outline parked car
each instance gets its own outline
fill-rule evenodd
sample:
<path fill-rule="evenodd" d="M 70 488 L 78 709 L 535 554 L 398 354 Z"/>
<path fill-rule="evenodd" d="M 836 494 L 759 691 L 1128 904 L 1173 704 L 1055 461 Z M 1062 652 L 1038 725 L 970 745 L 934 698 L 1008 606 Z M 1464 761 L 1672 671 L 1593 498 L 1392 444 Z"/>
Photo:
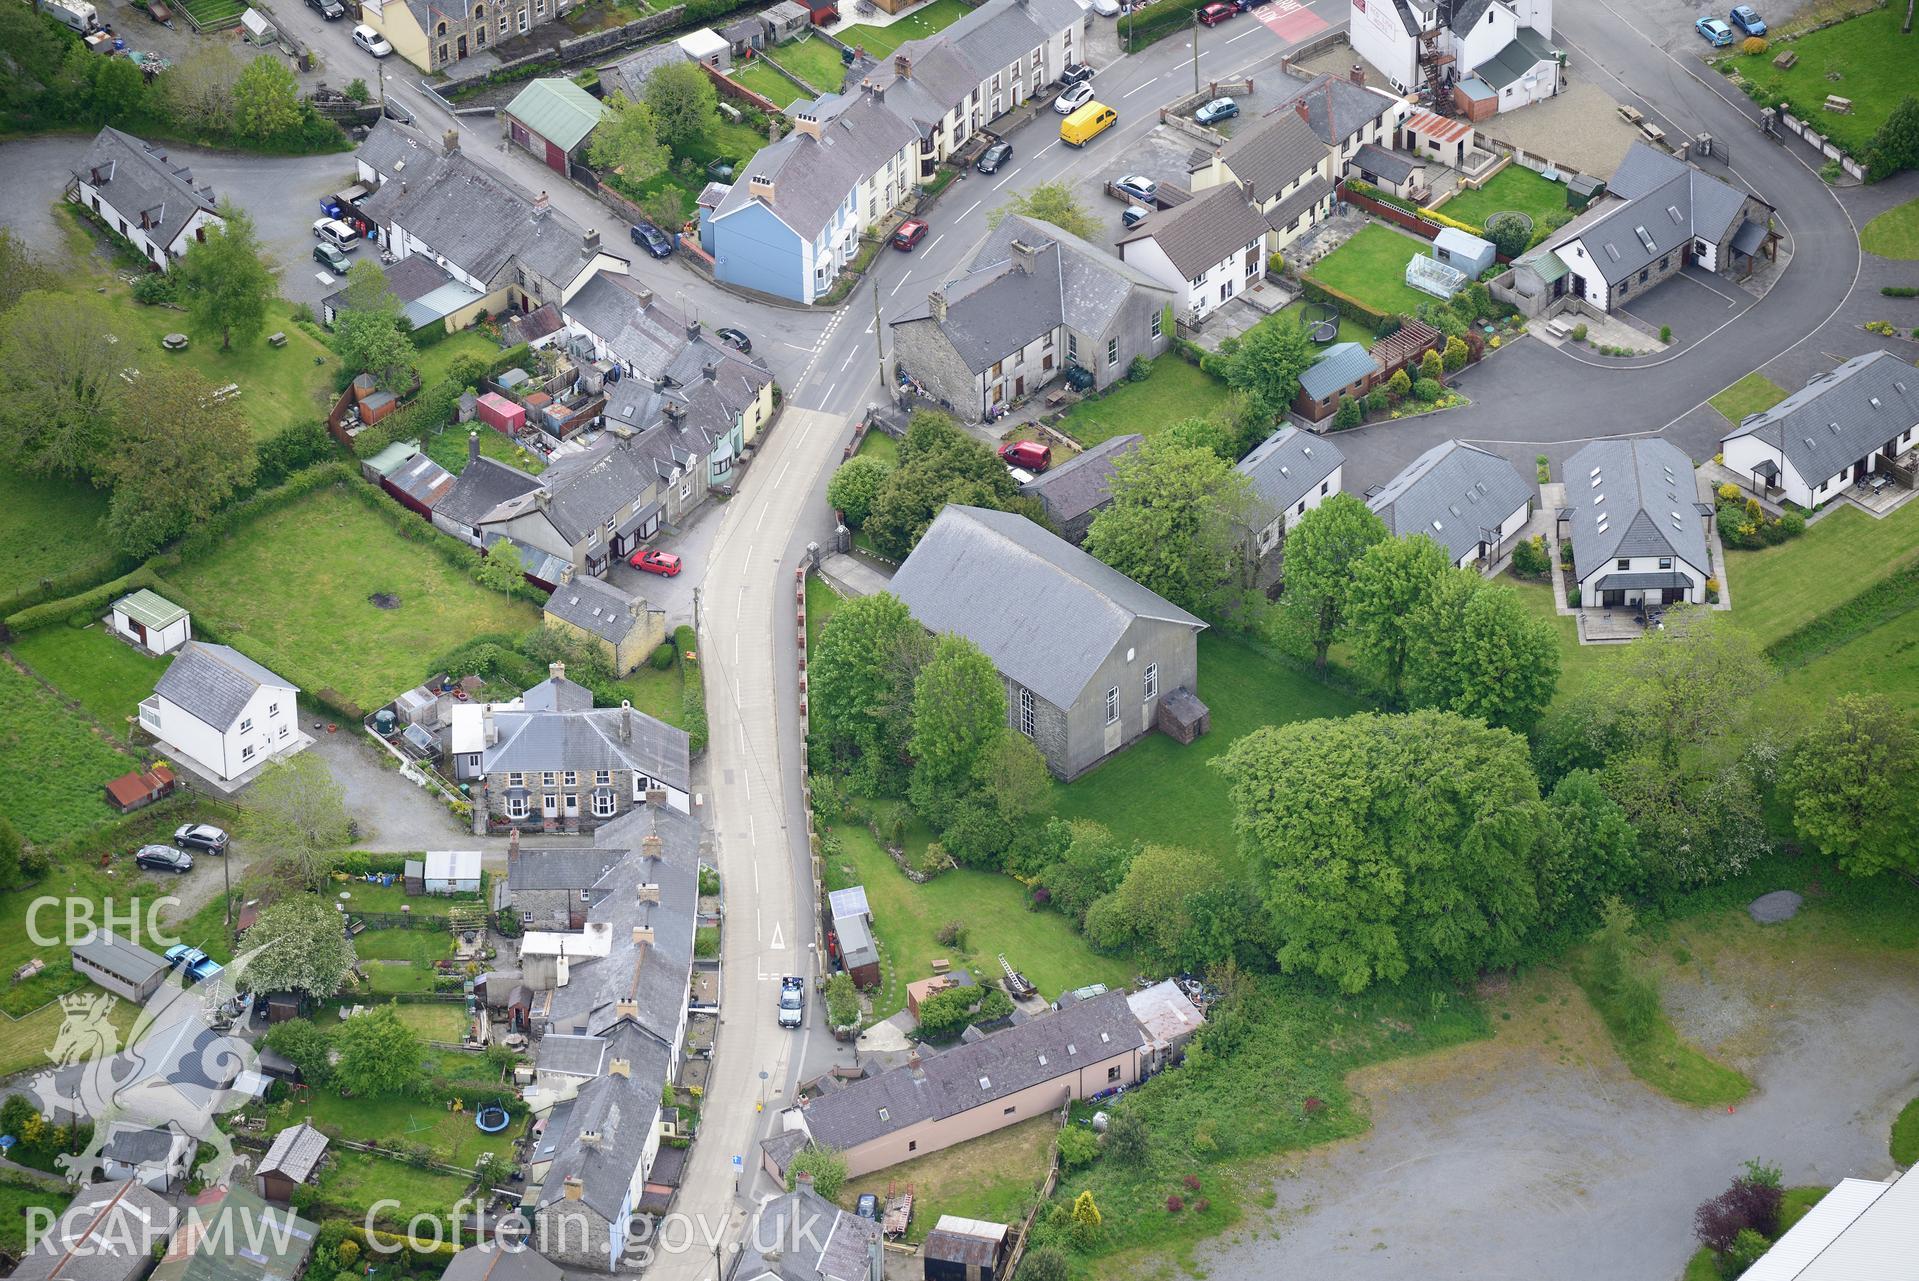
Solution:
<path fill-rule="evenodd" d="M 707 165 L 705 171 L 707 178 L 712 181 L 731 182 L 736 174 L 736 163 L 730 159 L 722 158 L 716 158 Z"/>
<path fill-rule="evenodd" d="M 188 985 L 206 981 L 217 976 L 223 972 L 224 967 L 199 949 L 182 944 L 175 944 L 167 949 L 164 956 L 170 967 L 182 969 Z"/>
<path fill-rule="evenodd" d="M 360 238 L 350 225 L 336 218 L 324 217 L 312 223 L 313 234 L 324 244 L 332 245 L 344 253 L 349 253 L 358 248 Z"/>
<path fill-rule="evenodd" d="M 196 849 L 215 854 L 224 854 L 229 841 L 229 834 L 219 827 L 209 824 L 186 824 L 178 828 L 174 834 L 173 842 L 175 846 L 185 849 Z"/>
<path fill-rule="evenodd" d="M 1241 113 L 1235 100 L 1230 97 L 1221 97 L 1206 103 L 1195 112 L 1195 122 L 1204 125 L 1211 125 L 1236 117 Z"/>
<path fill-rule="evenodd" d="M 1694 23 L 1696 31 L 1712 45 L 1716 47 L 1730 46 L 1734 40 L 1733 29 L 1723 20 L 1709 16 L 1698 18 Z"/>
<path fill-rule="evenodd" d="M 781 1028 L 796 1029 L 803 1025 L 805 1005 L 804 979 L 798 976 L 787 976 L 782 978 L 777 1005 L 777 1021 Z"/>
<path fill-rule="evenodd" d="M 1034 441 L 1022 440 L 1002 444 L 997 453 L 1004 464 L 1036 474 L 1045 471 L 1050 464 L 1051 452 L 1049 446 Z"/>
<path fill-rule="evenodd" d="M 1091 0 L 1091 7 L 1094 13 L 1102 17 L 1117 17 L 1120 12 L 1120 6 L 1117 0 Z"/>
<path fill-rule="evenodd" d="M 1768 27 L 1761 15 L 1750 5 L 1741 4 L 1733 7 L 1729 14 L 1730 24 L 1748 36 L 1759 37 L 1766 35 Z"/>
<path fill-rule="evenodd" d="M 668 577 L 676 576 L 681 572 L 682 566 L 681 558 L 676 554 L 650 549 L 642 549 L 629 557 L 629 564 L 635 569 Z"/>
<path fill-rule="evenodd" d="M 1121 215 L 1123 229 L 1130 230 L 1146 219 L 1152 212 L 1141 206 L 1129 203 Z"/>
<path fill-rule="evenodd" d="M 148 845 L 140 848 L 134 856 L 136 865 L 141 869 L 171 871 L 183 873 L 191 871 L 194 864 L 192 856 L 184 851 L 168 845 Z"/>
<path fill-rule="evenodd" d="M 723 342 L 744 354 L 750 354 L 752 350 L 752 344 L 750 338 L 741 330 L 731 327 L 723 327 L 715 330 L 715 335 Z"/>
<path fill-rule="evenodd" d="M 654 259 L 664 259 L 670 257 L 674 248 L 673 240 L 663 231 L 649 222 L 642 221 L 632 225 L 630 229 L 630 237 L 635 244 L 639 245 Z"/>
<path fill-rule="evenodd" d="M 392 46 L 383 36 L 368 25 L 360 24 L 353 29 L 352 38 L 354 43 L 376 58 L 384 58 L 392 54 Z"/>
<path fill-rule="evenodd" d="M 322 243 L 314 247 L 313 256 L 314 260 L 320 263 L 329 271 L 336 275 L 344 276 L 350 268 L 350 261 L 340 249 L 331 243 Z"/>
<path fill-rule="evenodd" d="M 857 1197 L 855 1215 L 873 1222 L 878 1222 L 880 1218 L 879 1198 L 874 1193 L 862 1193 Z"/>
<path fill-rule="evenodd" d="M 1236 16 L 1239 11 L 1229 0 L 1216 0 L 1205 5 L 1198 11 L 1198 20 L 1201 24 L 1209 27 L 1218 25 Z"/>
<path fill-rule="evenodd" d="M 1068 115 L 1093 100 L 1096 89 L 1088 82 L 1082 82 L 1068 88 L 1055 99 L 1054 110 L 1061 115 Z"/>
<path fill-rule="evenodd" d="M 1067 64 L 1060 75 L 1059 81 L 1063 86 L 1070 87 L 1090 80 L 1094 76 L 1094 71 L 1088 64 L 1081 62 Z"/>
<path fill-rule="evenodd" d="M 976 163 L 976 170 L 982 174 L 994 174 L 1012 158 L 1013 148 L 1010 142 L 1000 141 L 988 147 Z"/>
<path fill-rule="evenodd" d="M 1156 181 L 1142 175 L 1125 175 L 1116 181 L 1114 187 L 1124 195 L 1156 209 L 1158 203 Z"/>
<path fill-rule="evenodd" d="M 345 17 L 345 9 L 340 0 L 306 0 L 309 6 L 319 12 L 326 21 L 333 21 Z"/>
<path fill-rule="evenodd" d="M 899 226 L 894 233 L 891 242 L 894 248 L 901 251 L 910 251 L 924 238 L 928 230 L 928 224 L 921 219 L 908 219 Z"/>

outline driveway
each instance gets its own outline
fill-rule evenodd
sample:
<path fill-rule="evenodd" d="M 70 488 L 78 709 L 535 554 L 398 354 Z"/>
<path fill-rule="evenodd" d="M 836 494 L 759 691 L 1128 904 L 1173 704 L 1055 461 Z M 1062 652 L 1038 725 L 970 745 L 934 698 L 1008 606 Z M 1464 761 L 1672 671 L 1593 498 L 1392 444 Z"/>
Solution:
<path fill-rule="evenodd" d="M 1624 1072 L 1578 989 L 1562 977 L 1539 973 L 1490 1003 L 1497 1039 L 1424 1059 L 1385 1064 L 1358 1074 L 1352 1084 L 1372 1101 L 1373 1129 L 1363 1138 L 1295 1158 L 1276 1182 L 1277 1212 L 1235 1241 L 1203 1249 L 1197 1275 L 1339 1277 L 1344 1281 L 1575 1276 L 1605 1281 L 1658 1281 L 1677 1276 L 1693 1248 L 1691 1210 L 1726 1186 L 1743 1161 L 1756 1157 L 1782 1166 L 1787 1185 L 1829 1185 L 1847 1176 L 1882 1178 L 1891 1173 L 1886 1144 L 1893 1117 L 1919 1086 L 1919 955 L 1853 954 L 1826 947 L 1775 946 L 1767 944 L 1719 954 L 1708 973 L 1691 964 L 1666 983 L 1666 1004 L 1685 1035 L 1746 1070 L 1758 1089 L 1735 1109 L 1704 1110 L 1673 1103 Z M 1762 927 L 1734 927 L 1748 937 Z"/>
<path fill-rule="evenodd" d="M 357 726 L 343 726 L 334 734 L 319 733 L 312 751 L 325 762 L 334 781 L 343 789 L 349 814 L 359 825 L 362 835 L 359 848 L 382 852 L 412 852 L 450 848 L 489 848 L 500 841 L 474 837 L 469 826 L 455 820 L 446 807 L 429 792 L 402 778 L 391 755 L 374 747 Z"/>
<path fill-rule="evenodd" d="M 669 577 L 634 570 L 624 561 L 616 562 L 609 572 L 609 581 L 621 589 L 644 598 L 651 607 L 666 610 L 668 631 L 694 622 L 693 603 L 705 580 L 712 557 L 712 550 L 728 501 L 710 498 L 696 509 L 690 523 L 672 536 L 656 539 L 650 546 L 678 554 L 682 559 L 682 573 Z"/>

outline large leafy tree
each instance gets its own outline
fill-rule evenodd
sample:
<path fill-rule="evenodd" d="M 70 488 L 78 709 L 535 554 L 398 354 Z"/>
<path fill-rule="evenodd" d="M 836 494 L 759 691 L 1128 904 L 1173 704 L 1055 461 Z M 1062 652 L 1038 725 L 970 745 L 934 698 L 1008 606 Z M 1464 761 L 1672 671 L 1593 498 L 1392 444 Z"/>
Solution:
<path fill-rule="evenodd" d="M 1619 894 L 1637 881 L 1640 871 L 1638 835 L 1622 808 L 1607 795 L 1597 776 L 1586 770 L 1575 770 L 1561 779 L 1547 798 L 1550 823 L 1538 870 L 1539 897 L 1543 921 L 1552 924 L 1577 914 L 1589 914 L 1608 897 Z"/>
<path fill-rule="evenodd" d="M 1414 639 L 1412 616 L 1436 583 L 1451 568 L 1447 553 L 1423 533 L 1404 538 L 1385 538 L 1368 546 L 1352 565 L 1346 611 L 1356 658 L 1392 701 L 1402 697 L 1408 652 Z"/>
<path fill-rule="evenodd" d="M 291 70 L 275 55 L 261 54 L 248 63 L 235 79 L 231 92 L 233 129 L 242 136 L 263 139 L 290 131 L 300 123 L 302 112 L 299 85 Z"/>
<path fill-rule="evenodd" d="M 1509 963 L 1538 914 L 1535 868 L 1549 823 L 1521 737 L 1450 712 L 1420 711 L 1396 716 L 1373 714 L 1264 727 L 1239 740 L 1218 761 L 1228 778 L 1239 838 L 1280 941 L 1276 956 L 1283 969 L 1316 973 L 1351 993 L 1422 970 L 1464 977 L 1485 966 Z"/>
<path fill-rule="evenodd" d="M 1006 727 L 1005 683 L 985 653 L 973 642 L 950 632 L 937 638 L 932 656 L 920 670 L 914 684 L 913 727 L 910 746 L 913 762 L 908 795 L 916 810 L 931 822 L 942 823 L 953 807 L 973 792 L 981 762 Z"/>
<path fill-rule="evenodd" d="M 892 470 L 888 464 L 870 455 L 859 455 L 849 460 L 836 469 L 828 484 L 827 493 L 829 504 L 842 514 L 847 525 L 856 529 L 863 525 L 881 488 Z"/>
<path fill-rule="evenodd" d="M 521 553 L 513 543 L 504 538 L 494 543 L 476 566 L 474 572 L 475 580 L 483 587 L 509 595 L 524 582 L 525 566 Z"/>
<path fill-rule="evenodd" d="M 634 102 L 623 94 L 616 94 L 605 102 L 609 113 L 593 130 L 587 156 L 595 167 L 604 170 L 617 170 L 628 184 L 639 184 L 664 171 L 671 158 L 669 149 L 661 140 L 659 124 L 650 106 Z"/>
<path fill-rule="evenodd" d="M 713 80 L 696 64 L 685 60 L 662 66 L 650 74 L 645 85 L 644 103 L 651 110 L 660 139 L 670 145 L 681 145 L 698 140 L 718 119 L 718 94 Z"/>
<path fill-rule="evenodd" d="M 296 991 L 321 1000 L 340 992 L 357 960 L 352 942 L 346 937 L 343 919 L 326 900 L 298 894 L 267 907 L 247 935 L 248 959 L 239 981 L 251 992 Z"/>
<path fill-rule="evenodd" d="M 133 393 L 121 398 L 115 412 L 115 443 L 102 460 L 102 472 L 113 488 L 108 525 L 122 552 L 142 558 L 186 531 L 196 519 L 221 506 L 252 479 L 257 465 L 252 431 L 237 400 L 216 401 L 212 385 L 190 366 L 161 364 L 144 371 Z"/>
<path fill-rule="evenodd" d="M 1858 877 L 1889 871 L 1919 874 L 1919 735 L 1907 710 L 1848 693 L 1820 713 L 1797 744 L 1783 774 L 1783 791 L 1791 806 L 1794 828 L 1801 840 L 1837 859 L 1842 869 Z"/>
<path fill-rule="evenodd" d="M 126 361 L 116 353 L 113 312 L 94 295 L 31 291 L 20 295 L 12 309 L 0 317 L 0 380 L 4 380 L 4 394 L 0 394 L 0 443 L 14 467 L 30 474 L 45 476 L 97 476 L 110 446 L 115 405 L 128 386 L 118 377 Z"/>
<path fill-rule="evenodd" d="M 12 310 L 27 292 L 55 288 L 58 284 L 58 276 L 50 267 L 34 255 L 24 240 L 14 234 L 11 229 L 0 227 L 0 317 Z"/>
<path fill-rule="evenodd" d="M 1112 503 L 1097 515 L 1087 535 L 1084 550 L 1184 609 L 1216 618 L 1241 603 L 1240 574 L 1245 534 L 1252 526 L 1257 503 L 1246 477 L 1209 449 L 1151 438 L 1115 463 L 1109 486 Z"/>
<path fill-rule="evenodd" d="M 864 528 L 878 552 L 894 560 L 904 560 L 940 511 L 950 503 L 1017 512 L 1044 522 L 1036 501 L 1021 497 L 1006 468 L 989 447 L 966 434 L 949 415 L 935 411 L 915 411 L 899 450 L 897 465 L 875 494 Z"/>
<path fill-rule="evenodd" d="M 420 1078 L 423 1047 L 418 1037 L 398 1016 L 396 1003 L 389 1003 L 350 1017 L 336 1035 L 338 1054 L 333 1077 L 347 1093 L 365 1098 L 393 1097 L 410 1092 Z"/>
<path fill-rule="evenodd" d="M 1669 769 L 1678 767 L 1683 753 L 1699 756 L 1742 737 L 1774 676 L 1772 667 L 1748 632 L 1728 621 L 1723 614 L 1701 607 L 1677 607 L 1666 612 L 1663 626 L 1626 645 L 1604 668 L 1589 697 L 1612 731 L 1632 748 L 1650 753 Z"/>
<path fill-rule="evenodd" d="M 1265 423 L 1283 413 L 1298 392 L 1300 377 L 1320 355 L 1303 326 L 1293 319 L 1273 319 L 1261 323 L 1241 336 L 1236 349 L 1208 356 L 1201 364 L 1211 373 L 1223 378 L 1232 388 L 1246 395 Z"/>
<path fill-rule="evenodd" d="M 251 848 L 280 880 L 313 892 L 323 888 L 340 852 L 353 838 L 353 825 L 346 812 L 343 791 L 314 753 L 301 753 L 272 763 L 252 785 L 241 828 Z"/>
<path fill-rule="evenodd" d="M 1357 498 L 1341 492 L 1303 515 L 1288 533 L 1284 551 L 1285 592 L 1281 603 L 1307 630 L 1314 648 L 1316 666 L 1324 671 L 1330 646 L 1345 630 L 1354 567 L 1369 547 L 1389 537 L 1384 523 Z"/>
<path fill-rule="evenodd" d="M 1050 807 L 1053 797 L 1052 780 L 1042 754 L 1029 738 L 1008 726 L 1002 726 L 1001 731 L 980 753 L 975 766 L 975 782 L 979 791 L 990 801 L 1001 819 L 1009 823 L 1021 823 L 1039 816 Z"/>
<path fill-rule="evenodd" d="M 275 271 L 265 261 L 251 217 L 230 201 L 223 200 L 218 209 L 224 225 L 207 226 L 204 240 L 193 243 L 174 269 L 192 321 L 204 332 L 221 334 L 222 350 L 230 350 L 236 337 L 244 344 L 256 338 L 265 327 L 267 308 L 276 291 Z"/>
<path fill-rule="evenodd" d="M 1171 846 L 1148 845 L 1133 859 L 1119 885 L 1092 905 L 1085 919 L 1086 938 L 1097 947 L 1108 950 L 1135 947 L 1158 968 L 1180 970 L 1205 970 L 1234 956 L 1239 941 L 1257 935 L 1260 907 L 1257 897 L 1248 892 L 1216 854 Z"/>
<path fill-rule="evenodd" d="M 1510 586 L 1489 584 L 1473 570 L 1453 569 L 1435 579 L 1408 621 L 1409 644 L 1406 651 L 1405 691 L 1411 705 L 1444 708 L 1523 732 L 1531 729 L 1554 696 L 1559 670 L 1558 644 L 1550 622 L 1527 609 Z"/>
<path fill-rule="evenodd" d="M 1057 856 L 1040 868 L 1036 879 L 1051 905 L 1078 923 L 1083 923 L 1086 914 L 1096 900 L 1118 888 L 1140 848 L 1138 842 L 1120 839 L 1108 828 L 1092 819 L 1056 819 L 1051 822 Z"/>
<path fill-rule="evenodd" d="M 181 121 L 193 127 L 210 131 L 224 131 L 232 127 L 235 107 L 235 91 L 245 66 L 231 45 L 223 43 L 208 43 L 197 46 L 193 53 L 176 63 L 157 84 L 171 112 Z"/>
<path fill-rule="evenodd" d="M 809 661 L 810 718 L 814 747 L 826 760 L 847 763 L 875 790 L 897 791 L 905 741 L 910 732 L 913 680 L 932 643 L 899 598 L 883 592 L 845 602 L 825 625 Z"/>
<path fill-rule="evenodd" d="M 1048 223 L 1080 238 L 1097 241 L 1104 231 L 1101 226 L 1074 193 L 1072 186 L 1064 180 L 1042 182 L 1030 188 L 1013 190 L 1006 202 L 987 213 L 988 228 L 996 228 L 1007 215 L 1012 214 Z"/>
<path fill-rule="evenodd" d="M 1769 848 L 1762 800 L 1750 769 L 1738 760 L 1713 768 L 1673 769 L 1651 754 L 1635 753 L 1611 760 L 1600 775 L 1604 789 L 1617 802 L 1640 835 L 1643 886 L 1654 894 L 1666 895 L 1720 882 L 1738 874 Z"/>
<path fill-rule="evenodd" d="M 334 321 L 335 345 L 349 374 L 371 374 L 381 389 L 403 394 L 411 390 L 417 378 L 415 348 L 400 299 L 391 291 L 381 264 L 369 258 L 355 262 L 347 272 L 343 297 Z"/>

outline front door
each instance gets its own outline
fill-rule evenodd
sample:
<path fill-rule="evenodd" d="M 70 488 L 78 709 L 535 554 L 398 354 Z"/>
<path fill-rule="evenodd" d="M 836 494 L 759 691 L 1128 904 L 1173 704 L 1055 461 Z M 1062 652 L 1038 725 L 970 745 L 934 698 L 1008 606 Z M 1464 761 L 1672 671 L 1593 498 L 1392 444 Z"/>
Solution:
<path fill-rule="evenodd" d="M 558 800 L 556 793 L 543 793 L 542 814 L 544 818 L 555 818 L 559 815 Z"/>
<path fill-rule="evenodd" d="M 1021 375 L 1016 377 L 1014 389 L 1014 397 L 1017 398 L 1024 396 L 1025 392 L 1024 385 L 1024 377 Z"/>
<path fill-rule="evenodd" d="M 457 43 L 458 58 L 463 59 L 468 55 L 468 40 L 467 35 L 463 34 L 459 36 Z"/>
<path fill-rule="evenodd" d="M 134 633 L 143 647 L 147 646 L 147 631 L 144 624 L 133 620 L 129 620 L 131 626 Z"/>
<path fill-rule="evenodd" d="M 579 797 L 577 793 L 567 793 L 564 798 L 564 807 L 566 818 L 576 818 L 580 813 Z"/>

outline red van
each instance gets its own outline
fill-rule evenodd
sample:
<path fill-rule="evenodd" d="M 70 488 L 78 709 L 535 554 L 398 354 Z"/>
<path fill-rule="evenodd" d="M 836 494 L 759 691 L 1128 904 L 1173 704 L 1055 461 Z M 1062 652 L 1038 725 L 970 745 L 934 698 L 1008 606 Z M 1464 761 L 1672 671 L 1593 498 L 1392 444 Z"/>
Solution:
<path fill-rule="evenodd" d="M 1051 456 L 1050 447 L 1033 441 L 1022 440 L 1003 444 L 998 451 L 998 455 L 1005 464 L 1035 473 L 1043 472 L 1050 466 Z"/>

